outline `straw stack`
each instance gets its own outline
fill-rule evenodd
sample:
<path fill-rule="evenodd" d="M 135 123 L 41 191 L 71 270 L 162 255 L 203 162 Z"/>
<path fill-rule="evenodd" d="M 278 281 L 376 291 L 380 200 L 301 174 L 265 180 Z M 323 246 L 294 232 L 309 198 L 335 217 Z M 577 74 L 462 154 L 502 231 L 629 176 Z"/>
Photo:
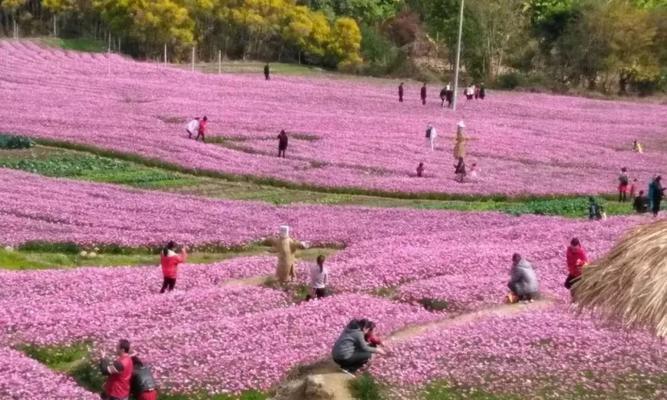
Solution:
<path fill-rule="evenodd" d="M 607 255 L 585 268 L 581 279 L 573 286 L 575 303 L 580 312 L 590 311 L 612 321 L 619 322 L 627 328 L 647 329 L 663 339 L 667 336 L 667 220 L 662 220 L 647 225 L 641 226 L 625 236 Z"/>

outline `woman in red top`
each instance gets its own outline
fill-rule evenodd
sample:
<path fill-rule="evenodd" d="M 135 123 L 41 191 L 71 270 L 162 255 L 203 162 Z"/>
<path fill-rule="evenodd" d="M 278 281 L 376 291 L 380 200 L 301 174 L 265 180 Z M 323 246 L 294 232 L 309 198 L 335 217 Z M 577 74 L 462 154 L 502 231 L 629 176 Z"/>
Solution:
<path fill-rule="evenodd" d="M 570 245 L 567 249 L 566 255 L 568 271 L 568 276 L 565 282 L 565 286 L 567 289 L 571 289 L 572 285 L 580 278 L 583 268 L 588 262 L 587 255 L 578 238 L 572 238 Z"/>
<path fill-rule="evenodd" d="M 131 378 L 133 371 L 133 364 L 129 354 L 130 348 L 130 342 L 124 339 L 119 341 L 117 348 L 118 359 L 111 364 L 104 362 L 100 367 L 104 375 L 109 375 L 104 385 L 101 397 L 103 400 L 124 399 L 128 399 L 130 394 Z"/>
<path fill-rule="evenodd" d="M 205 137 L 207 122 L 207 116 L 203 116 L 199 123 L 198 132 L 197 136 L 196 136 L 195 140 L 198 140 L 200 136 L 205 144 Z"/>
<path fill-rule="evenodd" d="M 185 262 L 187 257 L 187 252 L 186 247 L 183 247 L 179 256 L 175 251 L 176 245 L 175 241 L 170 241 L 161 253 L 161 263 L 164 280 L 160 293 L 164 293 L 166 291 L 172 291 L 175 286 L 177 274 L 177 268 L 178 264 Z"/>

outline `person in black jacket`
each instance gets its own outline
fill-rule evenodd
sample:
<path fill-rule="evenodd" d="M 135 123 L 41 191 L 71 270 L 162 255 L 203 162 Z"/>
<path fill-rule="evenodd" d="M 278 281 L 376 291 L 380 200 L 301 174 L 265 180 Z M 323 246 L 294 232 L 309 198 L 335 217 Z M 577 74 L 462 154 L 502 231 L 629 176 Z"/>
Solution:
<path fill-rule="evenodd" d="M 157 387 L 149 367 L 142 362 L 137 356 L 133 356 L 132 361 L 134 366 L 131 381 L 131 394 L 138 400 L 157 400 Z"/>
<path fill-rule="evenodd" d="M 268 63 L 264 66 L 264 70 L 265 80 L 270 80 L 270 67 Z"/>
<path fill-rule="evenodd" d="M 423 106 L 424 105 L 426 104 L 427 92 L 426 83 L 424 82 L 422 87 L 420 91 L 420 95 Z"/>

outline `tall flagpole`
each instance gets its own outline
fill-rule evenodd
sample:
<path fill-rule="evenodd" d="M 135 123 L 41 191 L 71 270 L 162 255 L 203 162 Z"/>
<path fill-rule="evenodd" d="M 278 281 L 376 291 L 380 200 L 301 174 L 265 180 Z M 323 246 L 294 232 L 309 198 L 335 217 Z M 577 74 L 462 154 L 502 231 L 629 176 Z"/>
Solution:
<path fill-rule="evenodd" d="M 453 104 L 452 108 L 455 112 L 456 109 L 458 93 L 459 72 L 460 66 L 460 56 L 461 52 L 462 32 L 463 23 L 464 7 L 464 0 L 461 0 L 458 36 L 457 53 L 456 57 L 455 78 L 453 98 Z"/>

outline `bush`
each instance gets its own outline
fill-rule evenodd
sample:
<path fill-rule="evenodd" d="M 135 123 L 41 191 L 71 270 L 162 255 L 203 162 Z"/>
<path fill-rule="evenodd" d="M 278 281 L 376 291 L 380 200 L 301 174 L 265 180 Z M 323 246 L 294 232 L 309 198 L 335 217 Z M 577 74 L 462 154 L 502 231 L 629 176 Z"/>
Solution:
<path fill-rule="evenodd" d="M 31 139 L 26 137 L 6 134 L 0 134 L 0 149 L 22 149 L 34 147 L 35 143 Z"/>
<path fill-rule="evenodd" d="M 58 253 L 77 254 L 81 251 L 81 247 L 77 244 L 72 242 L 59 242 L 61 243 L 53 242 L 55 243 L 44 241 L 29 241 L 19 246 L 19 250 L 24 251 Z"/>
<path fill-rule="evenodd" d="M 449 308 L 449 303 L 444 300 L 428 298 L 424 298 L 419 300 L 419 304 L 421 304 L 426 310 L 431 311 L 440 311 L 445 310 Z"/>
<path fill-rule="evenodd" d="M 367 373 L 362 375 L 350 382 L 350 388 L 355 398 L 361 400 L 379 400 L 383 399 L 381 393 L 380 386 L 375 380 L 372 376 Z"/>
<path fill-rule="evenodd" d="M 521 85 L 522 79 L 521 75 L 516 72 L 511 72 L 509 73 L 502 74 L 497 77 L 496 85 L 497 83 L 498 88 L 508 90 L 512 90 L 516 88 Z"/>

